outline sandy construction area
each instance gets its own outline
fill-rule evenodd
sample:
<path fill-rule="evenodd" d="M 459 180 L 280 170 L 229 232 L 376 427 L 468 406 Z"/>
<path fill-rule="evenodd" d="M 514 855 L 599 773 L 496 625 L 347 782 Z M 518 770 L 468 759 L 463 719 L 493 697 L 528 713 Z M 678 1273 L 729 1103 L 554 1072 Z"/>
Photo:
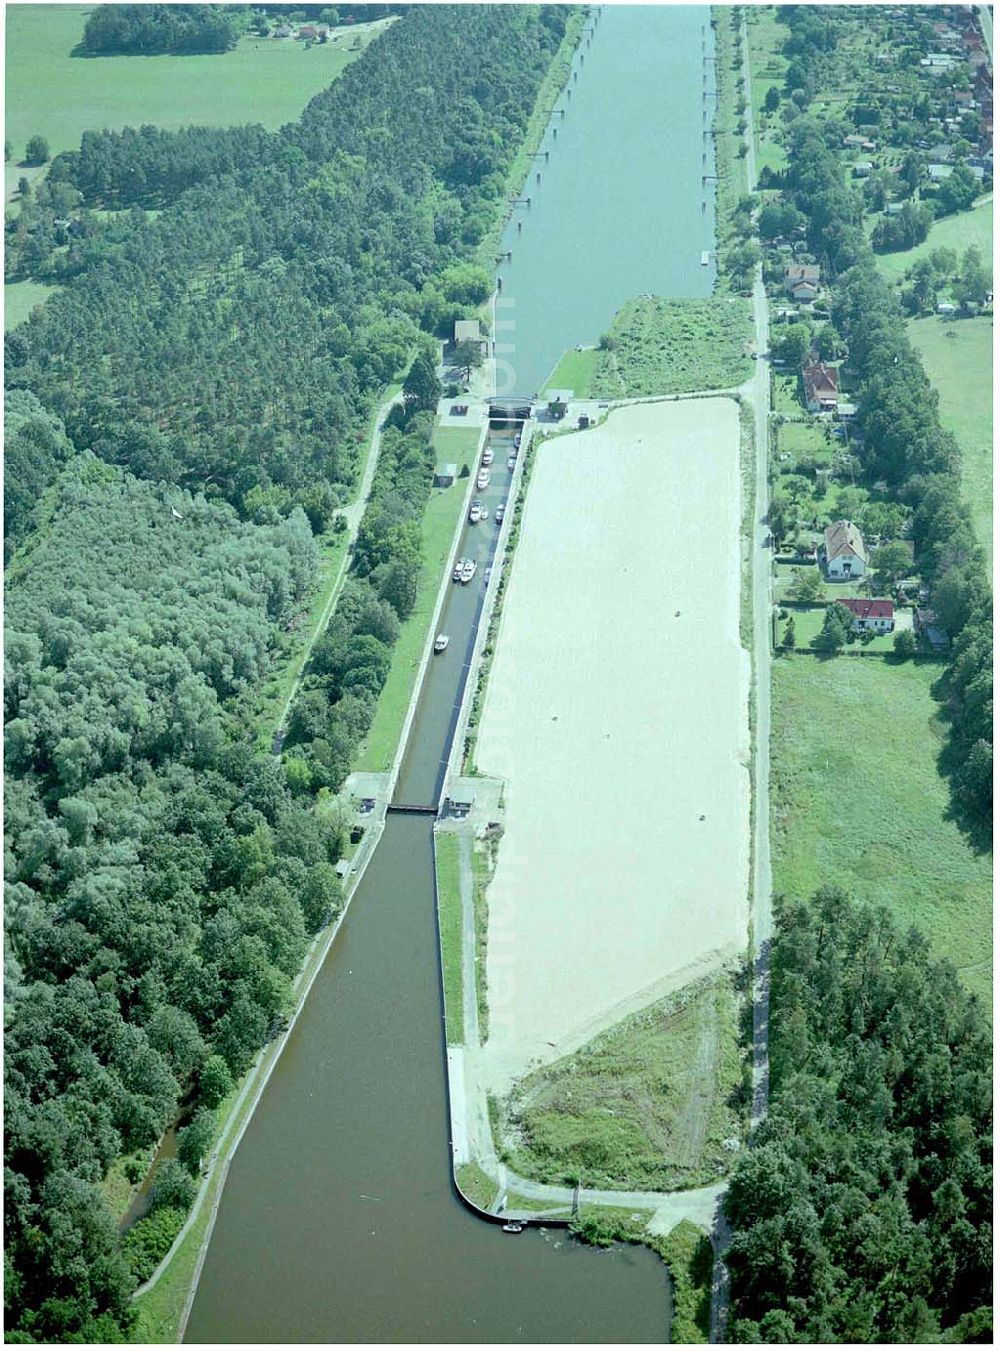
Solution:
<path fill-rule="evenodd" d="M 746 949 L 749 818 L 748 658 L 739 644 L 740 502 L 738 409 L 729 398 L 635 405 L 615 411 L 601 428 L 550 440 L 538 451 L 477 744 L 478 769 L 506 780 L 506 828 L 489 894 L 490 1039 L 480 1056 L 479 1076 L 488 1087 L 501 1090 L 532 1063 L 565 1053 L 610 1023 Z"/>

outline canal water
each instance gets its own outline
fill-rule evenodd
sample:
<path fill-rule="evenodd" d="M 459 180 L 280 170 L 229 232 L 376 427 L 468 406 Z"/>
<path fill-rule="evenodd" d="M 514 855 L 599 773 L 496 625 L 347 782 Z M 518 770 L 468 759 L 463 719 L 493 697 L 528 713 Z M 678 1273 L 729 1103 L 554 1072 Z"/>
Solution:
<path fill-rule="evenodd" d="M 711 293 L 715 276 L 714 183 L 701 178 L 715 172 L 710 122 L 714 113 L 714 48 L 708 6 L 604 6 L 577 52 L 568 86 L 561 96 L 522 194 L 531 204 L 516 205 L 503 237 L 497 271 L 500 287 L 497 303 L 498 394 L 530 398 L 542 392 L 561 354 L 577 344 L 595 345 L 624 301 L 644 293 L 678 297 L 704 297 Z"/>
<path fill-rule="evenodd" d="M 392 814 L 342 927 L 232 1163 L 186 1332 L 187 1342 L 663 1342 L 668 1338 L 669 1302 L 665 1268 L 648 1250 L 622 1247 L 605 1253 L 583 1247 L 559 1229 L 509 1236 L 473 1217 L 456 1197 L 451 1180 L 442 1008 L 433 883 L 432 816 Z M 565 347 L 601 332 L 623 299 L 645 290 L 691 295 L 708 293 L 711 270 L 701 268 L 702 43 L 709 9 L 605 8 L 584 51 L 572 101 L 583 98 L 589 80 L 600 84 L 604 117 L 590 120 L 592 138 L 555 138 L 577 164 L 565 181 L 600 181 L 604 154 L 629 161 L 630 175 L 653 184 L 673 174 L 667 199 L 658 185 L 629 199 L 640 219 L 624 221 L 619 197 L 602 191 L 565 209 L 586 218 L 586 228 L 553 216 L 530 256 L 546 260 L 545 304 L 526 289 L 518 290 L 519 359 L 542 380 Z M 438 800 L 499 529 L 494 509 L 509 493 L 508 442 L 491 436 L 496 452 L 483 523 L 466 526 L 458 552 L 479 562 L 472 584 L 451 586 L 439 626 L 452 640 L 429 667 L 397 785 L 395 802 L 429 806 Z M 643 238 L 655 240 L 642 270 L 625 257 Z M 591 298 L 567 318 L 558 300 L 582 291 Z M 659 108 L 666 100 L 677 120 L 666 134 Z M 527 289 L 529 275 L 515 260 L 509 275 Z M 594 277 L 616 274 L 597 302 Z"/>

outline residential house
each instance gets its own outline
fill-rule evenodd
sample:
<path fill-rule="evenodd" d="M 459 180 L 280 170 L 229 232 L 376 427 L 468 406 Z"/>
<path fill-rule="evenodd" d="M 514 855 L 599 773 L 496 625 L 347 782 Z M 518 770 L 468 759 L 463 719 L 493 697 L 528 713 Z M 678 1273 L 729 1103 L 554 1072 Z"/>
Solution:
<path fill-rule="evenodd" d="M 853 176 L 856 178 L 866 178 L 872 173 L 874 166 L 871 161 L 859 161 L 853 165 Z"/>
<path fill-rule="evenodd" d="M 799 303 L 815 301 L 819 289 L 820 268 L 818 264 L 794 263 L 786 266 L 784 282 L 786 292 Z"/>
<path fill-rule="evenodd" d="M 285 39 L 291 37 L 293 33 L 291 26 L 286 23 L 283 23 L 274 30 L 274 37 L 280 39 Z"/>
<path fill-rule="evenodd" d="M 812 413 L 829 412 L 836 412 L 839 394 L 839 378 L 837 368 L 828 366 L 823 360 L 804 364 L 802 370 L 803 385 L 807 409 Z"/>
<path fill-rule="evenodd" d="M 947 164 L 933 163 L 928 165 L 928 177 L 933 182 L 941 182 L 950 177 L 953 171 L 953 166 Z"/>
<path fill-rule="evenodd" d="M 893 603 L 890 599 L 838 598 L 836 603 L 847 608 L 852 613 L 852 628 L 854 632 L 859 633 L 869 630 L 881 634 L 890 633 L 894 627 L 894 610 Z"/>
<path fill-rule="evenodd" d="M 868 557 L 862 533 L 852 522 L 841 520 L 833 523 L 825 529 L 822 550 L 827 575 L 833 579 L 859 578 L 865 575 Z"/>

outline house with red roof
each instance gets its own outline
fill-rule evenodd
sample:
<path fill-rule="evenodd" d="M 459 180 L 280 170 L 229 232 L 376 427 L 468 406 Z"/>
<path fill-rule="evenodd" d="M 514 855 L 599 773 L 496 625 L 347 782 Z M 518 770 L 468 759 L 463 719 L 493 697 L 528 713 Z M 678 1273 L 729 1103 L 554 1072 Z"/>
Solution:
<path fill-rule="evenodd" d="M 802 375 L 806 406 L 810 412 L 836 412 L 839 395 L 839 378 L 837 368 L 829 366 L 822 361 L 804 363 L 802 370 Z"/>
<path fill-rule="evenodd" d="M 838 598 L 836 604 L 845 606 L 852 613 L 852 629 L 858 633 L 869 630 L 882 634 L 891 632 L 894 627 L 894 603 L 888 599 L 850 598 Z"/>

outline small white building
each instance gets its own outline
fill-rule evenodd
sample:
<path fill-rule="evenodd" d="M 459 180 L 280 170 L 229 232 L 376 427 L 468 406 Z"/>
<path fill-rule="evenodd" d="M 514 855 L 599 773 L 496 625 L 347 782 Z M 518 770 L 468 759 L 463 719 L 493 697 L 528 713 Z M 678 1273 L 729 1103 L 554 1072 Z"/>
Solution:
<path fill-rule="evenodd" d="M 862 532 L 854 523 L 844 520 L 831 523 L 825 531 L 823 549 L 826 572 L 831 579 L 861 578 L 865 575 L 868 559 Z"/>

